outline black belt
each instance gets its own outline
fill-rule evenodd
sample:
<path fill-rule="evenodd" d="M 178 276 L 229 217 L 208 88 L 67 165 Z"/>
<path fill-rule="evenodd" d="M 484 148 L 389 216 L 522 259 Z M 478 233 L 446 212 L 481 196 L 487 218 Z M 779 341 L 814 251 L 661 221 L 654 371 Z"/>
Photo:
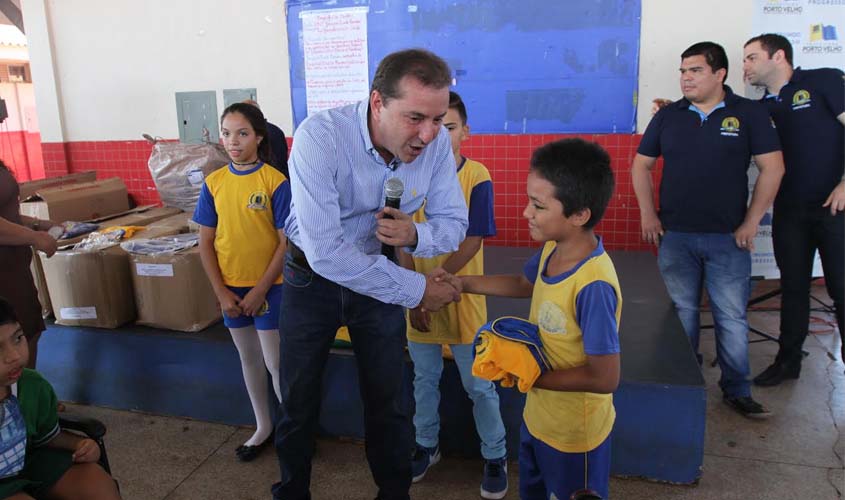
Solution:
<path fill-rule="evenodd" d="M 299 266 L 305 269 L 310 271 L 311 269 L 304 252 L 288 238 L 287 241 L 287 252 L 290 256 L 293 262 Z"/>

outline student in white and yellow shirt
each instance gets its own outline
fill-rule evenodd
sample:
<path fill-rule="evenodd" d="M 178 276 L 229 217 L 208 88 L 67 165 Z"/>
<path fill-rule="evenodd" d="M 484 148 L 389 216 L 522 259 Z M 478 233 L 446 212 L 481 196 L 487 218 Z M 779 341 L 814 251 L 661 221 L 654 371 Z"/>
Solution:
<path fill-rule="evenodd" d="M 440 391 L 439 387 L 443 366 L 442 345 L 449 345 L 458 368 L 463 386 L 472 401 L 476 427 L 481 441 L 481 453 L 485 461 L 480 492 L 483 499 L 499 499 L 505 496 L 507 489 L 505 431 L 499 408 L 499 397 L 492 382 L 472 376 L 473 348 L 472 343 L 476 332 L 487 320 L 486 297 L 463 295 L 460 302 L 450 304 L 436 313 L 430 313 L 418 308 L 408 311 L 408 349 L 414 364 L 414 379 L 416 447 L 412 464 L 412 478 L 414 482 L 421 480 L 430 466 L 438 462 L 440 458 L 438 438 L 440 429 L 439 412 Z M 496 235 L 493 202 L 493 190 L 491 177 L 485 166 L 461 155 L 460 148 L 469 133 L 466 108 L 458 93 L 450 92 L 449 108 L 443 122 L 450 135 L 458 176 L 468 209 L 469 224 L 465 238 L 456 252 L 428 259 L 414 258 L 403 252 L 399 253 L 400 263 L 407 268 L 426 274 L 441 267 L 450 273 L 460 276 L 483 274 L 483 238 Z M 416 222 L 425 222 L 424 206 L 414 216 Z"/>
<path fill-rule="evenodd" d="M 567 139 L 545 145 L 534 152 L 527 181 L 528 204 L 524 211 L 532 240 L 544 242 L 544 247 L 527 262 L 524 275 L 462 276 L 463 292 L 514 297 L 531 297 L 530 321 L 538 325 L 544 351 L 553 368 L 537 378 L 527 396 L 520 439 L 520 499 L 527 500 L 568 499 L 575 491 L 592 490 L 607 499 L 610 464 L 610 437 L 615 418 L 611 394 L 618 385 L 620 374 L 620 353 L 618 335 L 622 298 L 614 266 L 592 228 L 600 221 L 613 192 L 614 182 L 609 156 L 600 146 L 577 139 Z"/>

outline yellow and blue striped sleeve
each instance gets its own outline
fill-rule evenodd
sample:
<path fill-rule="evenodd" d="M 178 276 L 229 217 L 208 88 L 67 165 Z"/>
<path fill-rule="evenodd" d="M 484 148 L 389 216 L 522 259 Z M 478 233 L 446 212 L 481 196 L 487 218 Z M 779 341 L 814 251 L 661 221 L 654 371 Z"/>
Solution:
<path fill-rule="evenodd" d="M 288 180 L 284 180 L 281 184 L 279 184 L 273 193 L 272 198 L 272 206 L 274 217 L 274 227 L 277 229 L 284 229 L 285 222 L 290 212 L 291 196 L 290 182 Z"/>
<path fill-rule="evenodd" d="M 581 289 L 576 297 L 576 321 L 582 332 L 585 353 L 589 355 L 603 355 L 619 353 L 620 349 L 616 311 L 618 303 L 616 292 L 612 285 L 605 281 L 595 281 L 588 284 Z"/>
<path fill-rule="evenodd" d="M 493 199 L 494 201 L 492 181 L 486 180 L 475 185 L 472 190 L 470 196 L 470 201 L 468 209 L 468 221 L 467 236 L 477 236 L 486 237 L 495 236 L 496 230 Z"/>
<path fill-rule="evenodd" d="M 213 196 L 207 184 L 205 182 L 202 187 L 198 202 L 193 215 L 192 220 L 198 224 L 208 227 L 217 227 L 218 223 L 218 216 Z"/>

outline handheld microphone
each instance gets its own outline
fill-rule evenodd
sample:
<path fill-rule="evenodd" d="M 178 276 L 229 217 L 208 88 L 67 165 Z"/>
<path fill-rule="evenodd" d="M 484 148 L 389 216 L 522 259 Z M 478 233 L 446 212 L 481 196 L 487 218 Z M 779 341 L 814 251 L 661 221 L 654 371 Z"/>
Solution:
<path fill-rule="evenodd" d="M 385 207 L 391 207 L 396 209 L 400 208 L 402 193 L 403 195 L 404 187 L 402 180 L 396 177 L 392 177 L 387 180 L 384 185 L 385 195 Z M 381 253 L 391 260 L 395 262 L 395 248 L 392 246 L 382 242 Z M 392 216 L 385 214 L 385 218 L 393 218 Z"/>

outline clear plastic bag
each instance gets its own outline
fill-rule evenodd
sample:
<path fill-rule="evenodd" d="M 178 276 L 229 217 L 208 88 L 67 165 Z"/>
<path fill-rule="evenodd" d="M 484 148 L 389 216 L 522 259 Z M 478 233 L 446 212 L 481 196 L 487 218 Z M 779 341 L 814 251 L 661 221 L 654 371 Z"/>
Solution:
<path fill-rule="evenodd" d="M 199 235 L 194 233 L 184 233 L 175 235 L 162 237 L 153 239 L 140 239 L 132 240 L 121 243 L 121 248 L 125 251 L 135 254 L 152 255 L 152 256 L 178 252 L 198 245 Z"/>
<path fill-rule="evenodd" d="M 107 248 L 118 244 L 125 234 L 124 229 L 117 229 L 107 232 L 92 232 L 84 239 L 73 246 L 73 251 L 86 252 L 91 252 Z"/>
<path fill-rule="evenodd" d="M 205 177 L 214 171 L 228 164 L 229 158 L 222 145 L 209 143 L 187 144 L 176 142 L 166 142 L 155 139 L 145 134 L 144 137 L 154 146 L 147 164 L 152 177 L 164 205 L 178 208 L 184 211 L 192 212 L 196 206 Z"/>

